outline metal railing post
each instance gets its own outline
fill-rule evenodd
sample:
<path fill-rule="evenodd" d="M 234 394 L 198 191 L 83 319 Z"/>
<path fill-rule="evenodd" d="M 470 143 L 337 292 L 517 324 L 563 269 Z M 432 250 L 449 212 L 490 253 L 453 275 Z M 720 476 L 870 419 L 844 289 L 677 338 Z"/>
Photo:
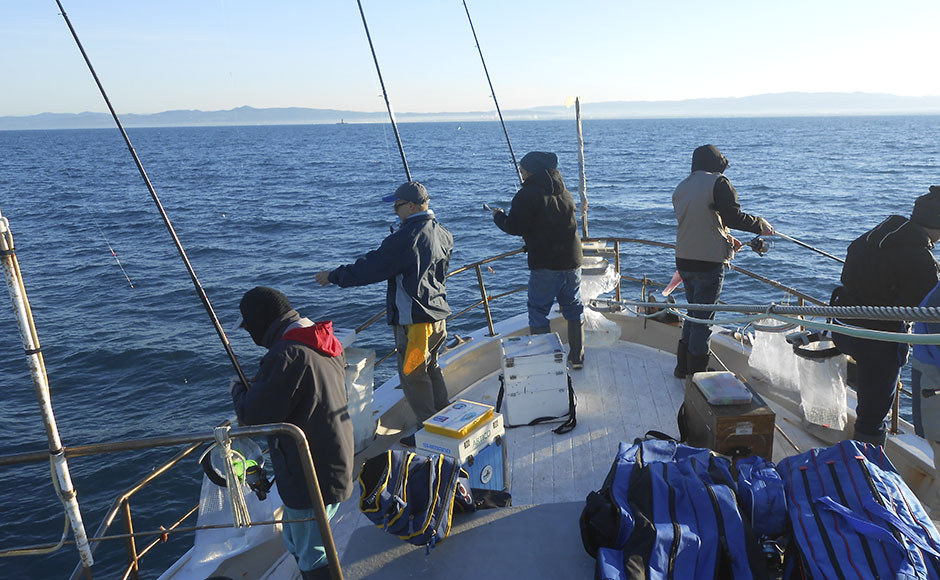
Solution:
<path fill-rule="evenodd" d="M 489 332 L 489 336 L 494 336 L 496 335 L 495 331 L 488 299 L 483 279 L 481 267 L 478 263 L 476 266 L 475 264 L 475 269 L 479 285 Z"/>
<path fill-rule="evenodd" d="M 126 545 L 130 566 L 128 577 L 134 580 L 139 580 L 139 570 L 138 557 L 136 543 L 134 536 L 134 529 L 129 501 L 125 499 L 121 506 L 122 516 L 125 521 L 125 527 L 129 537 L 127 538 Z"/>
<path fill-rule="evenodd" d="M 897 382 L 897 386 L 891 412 L 891 423 L 890 434 L 896 435 L 899 431 L 900 396 L 903 385 L 902 380 L 899 378 Z"/>
<path fill-rule="evenodd" d="M 615 268 L 617 275 L 617 284 L 615 290 L 615 299 L 620 302 L 621 298 L 620 257 L 620 242 L 615 240 L 614 243 L 615 257 Z"/>

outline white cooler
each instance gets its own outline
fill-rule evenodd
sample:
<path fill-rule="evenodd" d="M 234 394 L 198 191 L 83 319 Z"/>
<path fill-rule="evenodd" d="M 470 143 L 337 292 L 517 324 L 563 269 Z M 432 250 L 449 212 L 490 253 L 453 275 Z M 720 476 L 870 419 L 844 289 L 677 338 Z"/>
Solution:
<path fill-rule="evenodd" d="M 502 414 L 494 413 L 492 406 L 459 399 L 424 422 L 424 427 L 415 433 L 416 452 L 425 455 L 445 454 L 454 457 L 469 474 L 471 488 L 480 488 L 502 490 L 507 487 L 505 431 Z"/>
<path fill-rule="evenodd" d="M 501 338 L 502 358 L 503 396 L 501 409 L 509 426 L 526 425 L 535 419 L 546 417 L 563 417 L 569 412 L 568 377 L 565 350 L 557 333 Z"/>

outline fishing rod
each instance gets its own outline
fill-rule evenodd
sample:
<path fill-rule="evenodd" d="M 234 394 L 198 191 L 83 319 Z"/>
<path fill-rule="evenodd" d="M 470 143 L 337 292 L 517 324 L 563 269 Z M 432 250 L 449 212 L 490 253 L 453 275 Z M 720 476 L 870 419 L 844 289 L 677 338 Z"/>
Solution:
<path fill-rule="evenodd" d="M 515 173 L 521 186 L 523 181 L 519 169 L 514 152 L 495 92 L 476 33 L 467 5 L 466 0 L 463 0 L 463 5 L 465 9 L 474 39 L 476 46 L 478 50 L 491 93 L 502 127 L 510 153 Z"/>
<path fill-rule="evenodd" d="M 126 132 L 120 119 L 112 105 L 106 92 L 60 0 L 56 0 L 57 5 L 108 108 L 125 142 L 139 172 L 146 185 L 155 204 L 187 269 L 198 295 L 201 300 L 232 363 L 241 382 L 246 388 L 250 387 L 248 380 L 241 368 L 225 333 L 202 286 L 199 281 L 186 253 L 166 212 Z"/>
<path fill-rule="evenodd" d="M 357 0 L 358 5 L 365 31 L 373 58 L 391 123 L 394 132 L 408 182 L 412 181 L 411 175 L 394 115 L 383 80 L 373 43 L 371 38 L 361 2 L 361 0 Z"/>
<path fill-rule="evenodd" d="M 844 260 L 799 240 L 781 233 L 776 230 L 773 234 L 789 241 L 827 257 L 844 264 Z"/>

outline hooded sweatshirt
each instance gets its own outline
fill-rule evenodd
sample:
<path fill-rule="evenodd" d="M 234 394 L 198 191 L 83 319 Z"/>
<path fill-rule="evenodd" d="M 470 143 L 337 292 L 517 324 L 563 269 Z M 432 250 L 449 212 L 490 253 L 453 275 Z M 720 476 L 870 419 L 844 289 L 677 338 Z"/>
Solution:
<path fill-rule="evenodd" d="M 893 215 L 871 230 L 853 241 L 848 248 L 841 276 L 842 286 L 834 290 L 831 304 L 841 306 L 859 305 L 882 306 L 917 306 L 937 283 L 940 276 L 940 268 L 932 252 L 933 244 L 925 231 L 917 224 L 902 216 Z M 901 332 L 905 331 L 907 324 L 897 321 L 887 321 L 846 319 L 844 323 L 874 329 Z"/>
<path fill-rule="evenodd" d="M 575 201 L 566 188 L 561 175 L 556 169 L 542 169 L 529 175 L 513 199 L 509 213 L 498 212 L 494 213 L 494 222 L 503 232 L 524 237 L 527 254 L 528 269 L 571 270 L 580 267 L 582 260 L 582 248 L 575 218 Z"/>
<path fill-rule="evenodd" d="M 296 425 L 304 431 L 309 445 L 324 502 L 330 504 L 345 500 L 351 495 L 353 487 L 352 477 L 354 446 L 352 423 L 348 413 L 345 383 L 345 358 L 341 344 L 332 332 L 332 321 L 312 323 L 291 309 L 274 320 L 264 334 L 261 345 L 269 348 L 249 389 L 239 384 L 232 390 L 233 401 L 239 420 L 249 425 L 285 422 Z M 289 436 L 276 435 L 268 439 L 279 495 L 289 508 L 303 509 L 312 507 L 297 447 Z"/>
<path fill-rule="evenodd" d="M 723 172 L 730 165 L 727 159 L 713 144 L 697 147 L 693 153 L 690 176 L 680 183 L 673 195 L 673 203 L 678 223 L 676 263 L 677 269 L 691 271 L 708 271 L 730 258 L 730 244 L 726 247 L 721 244 L 729 228 L 759 234 L 761 230 L 759 217 L 742 211 L 735 189 Z M 713 240 L 710 249 L 703 252 L 703 248 L 694 238 L 705 235 L 722 236 Z M 683 236 L 690 236 L 693 241 L 686 240 Z M 693 212 L 688 212 L 692 207 L 697 209 Z"/>

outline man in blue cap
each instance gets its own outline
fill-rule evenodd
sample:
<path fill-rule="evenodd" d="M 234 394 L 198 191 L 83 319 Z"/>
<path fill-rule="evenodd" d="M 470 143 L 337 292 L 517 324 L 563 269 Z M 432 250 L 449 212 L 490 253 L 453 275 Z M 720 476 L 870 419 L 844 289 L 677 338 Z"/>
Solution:
<path fill-rule="evenodd" d="M 415 180 L 402 185 L 392 194 L 381 198 L 385 202 L 394 202 L 393 209 L 402 222 L 400 228 L 385 238 L 378 249 L 371 251 L 354 263 L 316 273 L 316 279 L 322 285 L 336 284 L 341 287 L 362 286 L 386 280 L 387 323 L 394 327 L 400 383 L 406 398 L 418 421 L 418 426 L 448 404 L 448 393 L 438 361 L 438 353 L 446 338 L 445 320 L 450 311 L 446 298 L 446 276 L 453 247 L 453 236 L 436 219 L 429 207 L 429 196 L 425 187 Z M 414 446 L 414 437 L 413 433 L 400 441 L 403 445 Z"/>
<path fill-rule="evenodd" d="M 534 151 L 526 154 L 520 161 L 520 172 L 524 184 L 514 197 L 508 214 L 499 208 L 493 211 L 493 221 L 503 232 L 524 237 L 527 261 L 530 272 L 528 290 L 528 319 L 531 334 L 542 334 L 551 331 L 548 316 L 556 298 L 566 321 L 569 349 L 569 362 L 573 370 L 583 368 L 583 305 L 580 294 L 582 249 L 575 216 L 575 203 L 558 170 L 558 159 L 554 153 Z"/>

